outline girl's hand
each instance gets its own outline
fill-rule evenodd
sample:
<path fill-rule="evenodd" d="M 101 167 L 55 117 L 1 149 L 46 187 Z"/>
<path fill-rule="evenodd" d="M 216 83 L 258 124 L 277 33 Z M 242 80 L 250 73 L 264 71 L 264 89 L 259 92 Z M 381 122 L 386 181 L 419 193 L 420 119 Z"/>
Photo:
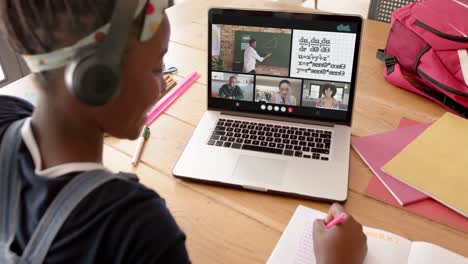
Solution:
<path fill-rule="evenodd" d="M 354 264 L 362 264 L 367 253 L 367 238 L 362 230 L 362 225 L 355 220 L 351 215 L 347 214 L 344 208 L 340 205 L 335 203 L 330 208 L 327 218 L 324 220 L 316 220 L 314 224 L 313 236 L 314 240 L 314 250 L 317 264 L 341 264 L 345 263 Z M 328 223 L 342 213 L 345 213 L 345 218 L 342 223 L 328 229 L 324 226 Z"/>

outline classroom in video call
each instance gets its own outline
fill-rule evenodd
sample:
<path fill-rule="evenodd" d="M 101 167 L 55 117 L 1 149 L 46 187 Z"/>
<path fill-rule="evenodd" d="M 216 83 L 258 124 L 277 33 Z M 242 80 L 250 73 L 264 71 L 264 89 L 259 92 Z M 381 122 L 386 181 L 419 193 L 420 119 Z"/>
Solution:
<path fill-rule="evenodd" d="M 215 24 L 212 27 L 211 97 L 241 101 L 257 102 L 261 104 L 315 108 L 321 108 L 347 112 L 350 96 L 351 82 L 355 49 L 356 34 L 352 33 L 274 28 L 257 27 L 233 25 Z M 282 107 L 277 109 L 286 109 Z"/>

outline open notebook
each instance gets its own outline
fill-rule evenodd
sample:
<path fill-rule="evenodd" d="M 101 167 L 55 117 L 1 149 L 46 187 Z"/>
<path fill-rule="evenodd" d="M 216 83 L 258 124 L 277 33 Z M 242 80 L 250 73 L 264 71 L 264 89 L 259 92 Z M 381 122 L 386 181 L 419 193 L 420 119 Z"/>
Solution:
<path fill-rule="evenodd" d="M 364 263 L 367 264 L 390 264 L 401 263 L 418 264 L 423 263 L 428 264 L 435 263 L 468 264 L 468 259 L 435 245 L 423 242 L 412 242 L 404 238 L 391 233 L 376 229 L 364 227 L 364 231 L 368 238 L 368 253 Z M 324 219 L 326 215 L 318 211 L 313 210 L 303 206 L 299 206 L 282 235 L 267 263 L 270 264 L 315 264 L 315 257 L 313 251 L 313 238 L 312 234 L 313 226 L 314 219 Z"/>

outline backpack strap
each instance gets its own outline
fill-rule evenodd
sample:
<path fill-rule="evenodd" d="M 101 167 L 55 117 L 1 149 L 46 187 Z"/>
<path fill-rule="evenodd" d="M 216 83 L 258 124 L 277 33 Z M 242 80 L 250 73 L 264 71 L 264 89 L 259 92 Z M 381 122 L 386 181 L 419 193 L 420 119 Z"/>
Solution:
<path fill-rule="evenodd" d="M 21 183 L 18 178 L 16 166 L 18 148 L 19 148 L 21 141 L 20 130 L 25 120 L 20 120 L 11 124 L 4 134 L 0 148 L 0 168 L 2 168 L 0 176 L 0 263 L 13 263 L 17 261 L 17 257 L 10 249 L 12 243 L 15 235 L 17 222 L 18 207 Z"/>
<path fill-rule="evenodd" d="M 433 89 L 429 88 L 424 84 L 415 79 L 411 82 L 406 78 L 404 72 L 399 64 L 395 64 L 393 70 L 392 74 L 385 74 L 385 79 L 390 83 L 398 87 L 400 87 L 413 92 L 417 94 L 428 98 L 434 101 L 440 105 L 446 107 L 450 111 L 465 118 L 468 118 L 468 108 L 460 104 L 446 95 Z"/>
<path fill-rule="evenodd" d="M 378 49 L 376 54 L 376 58 L 385 63 L 387 74 L 392 74 L 395 69 L 395 65 L 397 62 L 395 56 L 390 55 L 384 52 L 386 51 L 382 49 Z"/>
<path fill-rule="evenodd" d="M 23 253 L 21 259 L 10 249 L 14 239 L 17 227 L 18 206 L 20 197 L 21 183 L 17 174 L 18 170 L 16 164 L 18 151 L 21 141 L 21 135 L 20 131 L 25 120 L 20 120 L 11 124 L 4 134 L 0 147 L 0 195 L 0 263 L 18 263 L 39 264 L 43 262 L 56 235 L 70 214 L 83 199 L 97 188 L 114 179 L 132 180 L 138 181 L 137 175 L 120 173 L 119 175 L 115 175 L 107 171 L 93 171 L 80 174 L 73 178 L 60 192 L 49 207 L 39 223 Z"/>
<path fill-rule="evenodd" d="M 110 172 L 102 170 L 97 170 L 83 173 L 74 177 L 60 192 L 49 207 L 40 221 L 37 227 L 23 253 L 20 263 L 37 264 L 43 263 L 46 256 L 52 243 L 60 229 L 74 209 L 85 197 L 104 184 L 114 179 L 123 178 L 115 175 Z"/>

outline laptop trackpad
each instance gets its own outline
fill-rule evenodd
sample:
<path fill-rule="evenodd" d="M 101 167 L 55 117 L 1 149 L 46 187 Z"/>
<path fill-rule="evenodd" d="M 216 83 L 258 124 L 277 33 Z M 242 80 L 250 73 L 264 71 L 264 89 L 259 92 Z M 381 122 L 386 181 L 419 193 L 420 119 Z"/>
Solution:
<path fill-rule="evenodd" d="M 250 156 L 240 156 L 233 174 L 234 179 L 239 180 L 243 183 L 250 184 L 254 186 L 265 187 L 261 185 L 269 184 L 267 185 L 282 185 L 287 166 L 287 161 L 275 159 L 262 158 Z"/>

